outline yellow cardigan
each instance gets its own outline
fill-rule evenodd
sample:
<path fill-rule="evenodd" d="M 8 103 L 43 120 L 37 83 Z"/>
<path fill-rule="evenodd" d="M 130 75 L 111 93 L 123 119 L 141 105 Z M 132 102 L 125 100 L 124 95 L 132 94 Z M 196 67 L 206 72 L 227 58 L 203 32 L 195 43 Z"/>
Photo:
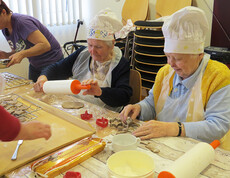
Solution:
<path fill-rule="evenodd" d="M 211 60 L 209 60 L 202 79 L 202 83 L 201 87 L 202 93 L 202 99 L 204 108 L 204 112 L 206 110 L 206 106 L 208 102 L 211 95 L 220 89 L 228 85 L 230 85 L 230 71 L 227 66 L 219 62 Z M 170 65 L 167 64 L 159 70 L 155 80 L 153 93 L 155 106 L 156 106 L 162 87 L 162 82 L 164 78 L 169 72 Z M 223 141 L 225 142 L 221 144 L 227 149 L 230 150 L 230 131 L 221 139 L 226 139 L 226 138 L 228 134 L 228 146 L 224 146 L 225 145 L 227 144 L 227 141 Z M 170 95 L 173 85 L 173 80 L 175 73 L 170 79 L 169 83 L 170 87 L 170 89 L 168 95 Z M 189 122 L 193 120 L 187 120 Z"/>

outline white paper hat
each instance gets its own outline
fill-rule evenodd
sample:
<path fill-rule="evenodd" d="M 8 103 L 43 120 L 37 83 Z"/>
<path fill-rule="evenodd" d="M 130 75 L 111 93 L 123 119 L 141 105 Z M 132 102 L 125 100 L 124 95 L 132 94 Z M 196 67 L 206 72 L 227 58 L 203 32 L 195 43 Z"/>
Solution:
<path fill-rule="evenodd" d="M 195 54 L 199 54 L 204 52 L 204 48 L 205 36 L 208 30 L 209 26 L 207 19 L 204 12 L 200 9 L 196 7 L 188 6 L 186 7 L 181 9 L 165 19 L 162 29 L 164 37 L 165 37 L 164 52 L 168 53 L 172 53 Z"/>
<path fill-rule="evenodd" d="M 106 8 L 108 9 L 101 10 L 92 20 L 89 25 L 88 34 L 87 38 L 90 39 L 95 39 L 108 41 L 109 40 L 113 40 L 114 38 L 114 33 L 119 31 L 122 27 L 123 26 L 120 20 L 116 17 L 115 13 L 110 10 L 112 9 Z"/>

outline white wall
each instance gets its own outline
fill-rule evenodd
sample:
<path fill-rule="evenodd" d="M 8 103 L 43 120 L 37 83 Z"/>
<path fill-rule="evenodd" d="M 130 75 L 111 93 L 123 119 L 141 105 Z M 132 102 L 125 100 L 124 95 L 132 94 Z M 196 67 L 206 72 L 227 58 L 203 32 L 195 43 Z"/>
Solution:
<path fill-rule="evenodd" d="M 86 39 L 86 33 L 87 25 L 97 12 L 103 9 L 108 7 L 114 11 L 117 15 L 119 19 L 123 19 L 121 17 L 122 8 L 125 1 L 126 0 L 82 0 L 82 19 L 84 24 L 80 27 L 77 40 L 78 39 Z M 72 24 L 74 25 L 59 26 L 47 27 L 56 38 L 61 45 L 62 45 L 66 42 L 71 41 L 73 41 L 75 34 L 77 26 L 76 24 Z M 28 66 L 29 64 L 27 59 L 24 59 L 21 63 L 11 67 L 7 69 L 0 69 L 0 72 L 8 72 L 27 78 L 28 76 Z M 208 18 L 210 25 L 210 30 L 207 36 L 208 36 L 205 45 L 209 46 L 211 38 L 211 33 L 212 15 L 210 11 L 204 1 L 205 0 L 193 0 L 193 5 L 198 7 L 204 10 Z M 8 44 L 2 34 L 1 32 L 0 35 L 0 50 L 6 51 L 10 51 Z M 156 0 L 149 0 L 150 17 L 151 19 L 155 19 L 155 8 Z M 206 0 L 206 1 L 211 9 L 212 11 L 213 7 L 214 0 Z"/>
<path fill-rule="evenodd" d="M 209 30 L 208 34 L 206 34 L 207 39 L 206 37 L 205 47 L 206 46 L 210 46 L 211 40 L 211 36 L 212 20 L 212 14 L 214 2 L 214 0 L 193 0 L 192 3 L 192 5 L 200 8 L 204 11 L 207 17 L 209 24 Z M 206 1 L 207 3 L 207 4 L 205 3 Z"/>

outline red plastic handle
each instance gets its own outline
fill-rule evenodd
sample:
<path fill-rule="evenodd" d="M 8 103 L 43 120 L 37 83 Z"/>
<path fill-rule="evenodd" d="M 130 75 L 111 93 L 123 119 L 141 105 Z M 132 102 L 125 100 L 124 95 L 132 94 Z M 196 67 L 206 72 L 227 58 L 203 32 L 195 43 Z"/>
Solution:
<path fill-rule="evenodd" d="M 108 119 L 107 119 L 103 117 L 101 119 L 97 119 L 96 122 L 97 125 L 104 128 L 108 126 Z"/>
<path fill-rule="evenodd" d="M 215 140 L 211 143 L 209 144 L 215 149 L 220 145 L 220 141 L 219 140 Z"/>
<path fill-rule="evenodd" d="M 84 85 L 86 86 L 81 85 L 80 81 L 76 80 L 72 80 L 74 81 L 71 83 L 71 90 L 73 94 L 77 94 L 80 93 L 81 89 L 90 89 L 91 87 L 91 85 Z"/>

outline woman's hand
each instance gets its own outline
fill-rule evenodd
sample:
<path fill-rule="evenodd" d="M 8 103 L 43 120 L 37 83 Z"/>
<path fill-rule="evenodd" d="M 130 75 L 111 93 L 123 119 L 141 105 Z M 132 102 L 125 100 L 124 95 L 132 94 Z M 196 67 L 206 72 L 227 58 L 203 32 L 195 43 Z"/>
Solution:
<path fill-rule="evenodd" d="M 19 51 L 21 52 L 17 52 L 13 54 L 10 56 L 9 57 L 10 61 L 7 66 L 8 67 L 12 66 L 12 65 L 21 63 L 22 59 L 26 56 L 23 55 L 23 51 Z"/>
<path fill-rule="evenodd" d="M 138 115 L 139 115 L 141 110 L 141 106 L 139 104 L 135 104 L 133 105 L 129 105 L 125 106 L 121 113 L 120 112 L 119 116 L 122 121 L 122 122 L 126 122 L 127 118 L 130 117 L 134 120 L 135 120 Z"/>
<path fill-rule="evenodd" d="M 98 81 L 96 80 L 88 79 L 90 80 L 85 80 L 81 82 L 81 85 L 91 85 L 91 88 L 83 92 L 83 93 L 81 94 L 86 95 L 101 96 L 102 92 L 102 91 L 99 85 L 98 86 Z"/>
<path fill-rule="evenodd" d="M 15 140 L 31 140 L 41 138 L 45 138 L 47 141 L 51 136 L 51 130 L 50 125 L 44 124 L 40 122 L 36 121 L 30 121 L 32 122 L 23 123 L 21 124 L 21 128 L 19 133 Z"/>
<path fill-rule="evenodd" d="M 179 131 L 179 128 L 177 123 L 175 122 L 164 122 L 160 121 L 152 120 L 147 122 L 146 122 L 132 133 L 134 135 L 138 137 L 140 137 L 141 140 L 144 140 L 154 138 L 170 136 L 177 136 Z"/>
<path fill-rule="evenodd" d="M 45 75 L 41 75 L 37 80 L 35 84 L 34 83 L 33 87 L 36 92 L 41 92 L 42 91 L 43 93 L 43 86 L 46 81 L 48 81 L 47 77 Z"/>

